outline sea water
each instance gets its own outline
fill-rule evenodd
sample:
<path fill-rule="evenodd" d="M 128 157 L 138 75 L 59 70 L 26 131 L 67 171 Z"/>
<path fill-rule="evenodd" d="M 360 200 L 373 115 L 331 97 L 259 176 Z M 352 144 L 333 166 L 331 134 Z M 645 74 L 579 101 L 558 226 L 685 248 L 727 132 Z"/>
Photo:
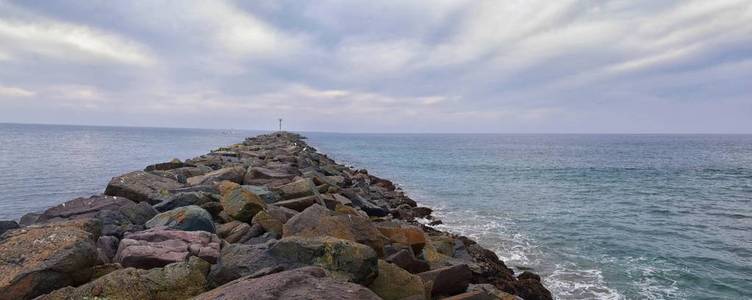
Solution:
<path fill-rule="evenodd" d="M 399 135 L 315 134 L 308 134 L 311 143 L 337 160 L 368 169 L 371 173 L 392 179 L 421 204 L 434 208 L 444 223 L 440 228 L 472 237 L 496 252 L 514 270 L 531 270 L 542 275 L 545 284 L 559 299 L 752 299 L 752 135 L 578 135 L 456 134 Z"/>
<path fill-rule="evenodd" d="M 309 143 L 336 160 L 392 180 L 422 205 L 436 209 L 435 214 L 445 222 L 438 228 L 471 237 L 493 250 L 515 271 L 531 270 L 542 275 L 545 285 L 560 299 L 752 299 L 752 135 L 656 135 L 362 134 L 303 133 L 309 137 Z M 146 165 L 175 158 L 188 159 L 220 146 L 240 142 L 245 137 L 262 133 L 251 131 L 0 124 L 0 219 L 16 219 L 26 212 L 38 211 L 73 198 L 102 192 L 110 177 L 142 168 Z"/>

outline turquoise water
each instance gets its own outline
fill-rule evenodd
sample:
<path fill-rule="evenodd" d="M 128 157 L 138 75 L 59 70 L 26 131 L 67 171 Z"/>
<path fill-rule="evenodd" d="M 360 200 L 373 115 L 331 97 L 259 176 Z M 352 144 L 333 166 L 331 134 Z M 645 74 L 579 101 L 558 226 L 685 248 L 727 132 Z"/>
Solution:
<path fill-rule="evenodd" d="M 512 268 L 533 270 L 543 275 L 545 283 L 559 299 L 752 299 L 752 135 L 378 135 L 307 133 L 310 143 L 339 161 L 349 163 L 395 181 L 420 203 L 437 209 L 436 214 L 445 221 L 441 228 L 470 236 L 497 252 Z M 110 177 L 175 157 L 184 159 L 199 155 L 218 146 L 234 143 L 260 132 L 180 129 L 60 126 L 0 124 L 0 219 L 19 218 L 23 213 L 39 210 L 75 197 L 102 192 Z"/>

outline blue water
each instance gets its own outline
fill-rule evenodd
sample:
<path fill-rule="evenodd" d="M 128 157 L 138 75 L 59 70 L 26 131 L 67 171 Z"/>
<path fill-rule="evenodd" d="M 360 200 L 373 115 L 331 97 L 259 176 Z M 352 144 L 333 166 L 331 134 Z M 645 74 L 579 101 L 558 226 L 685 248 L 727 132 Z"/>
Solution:
<path fill-rule="evenodd" d="M 545 283 L 560 299 L 752 299 L 752 135 L 382 135 L 308 134 L 313 145 L 340 161 L 367 168 L 373 173 L 393 179 L 420 203 L 437 209 L 445 224 L 444 229 L 472 236 L 495 251 L 513 268 L 531 268 L 544 276 Z"/>
<path fill-rule="evenodd" d="M 106 185 L 112 177 L 134 170 L 141 170 L 148 164 L 170 160 L 174 158 L 185 159 L 204 154 L 220 146 L 241 142 L 245 137 L 258 134 L 262 132 L 227 130 L 109 127 L 0 124 L 0 220 L 18 218 L 25 213 L 40 210 L 80 196 L 103 193 Z"/>
<path fill-rule="evenodd" d="M 735 299 L 752 298 L 752 135 L 378 135 L 306 133 L 311 144 L 338 160 L 394 180 L 421 204 L 437 209 L 435 214 L 444 220 L 443 229 L 471 236 L 499 254 L 512 268 L 532 270 L 542 275 L 546 284 L 559 299 Z M 79 196 L 101 192 L 110 177 L 175 157 L 183 159 L 202 154 L 218 146 L 234 143 L 258 132 L 176 129 L 95 127 L 0 124 L 0 219 L 13 218 Z"/>

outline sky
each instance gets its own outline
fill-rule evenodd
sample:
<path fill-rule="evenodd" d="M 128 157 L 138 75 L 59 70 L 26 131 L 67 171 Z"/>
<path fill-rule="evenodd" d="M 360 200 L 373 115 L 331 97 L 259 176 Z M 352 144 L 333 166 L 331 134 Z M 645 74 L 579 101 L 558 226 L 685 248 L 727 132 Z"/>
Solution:
<path fill-rule="evenodd" d="M 752 0 L 629 0 L 602 1 L 536 0 L 299 1 L 285 0 L 225 1 L 0 1 L 0 122 L 274 130 L 281 117 L 287 130 L 347 132 L 631 133 L 752 133 Z"/>

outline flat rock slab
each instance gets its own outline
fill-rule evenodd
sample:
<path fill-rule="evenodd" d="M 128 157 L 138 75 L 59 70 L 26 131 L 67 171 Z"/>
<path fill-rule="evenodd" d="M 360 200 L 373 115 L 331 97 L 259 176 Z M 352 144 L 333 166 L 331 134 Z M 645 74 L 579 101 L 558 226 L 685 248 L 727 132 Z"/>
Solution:
<path fill-rule="evenodd" d="M 40 295 L 65 286 L 82 284 L 89 280 L 92 274 L 92 267 L 98 263 L 95 242 L 97 237 L 95 224 L 90 224 L 83 220 L 66 222 L 16 229 L 6 233 L 0 243 L 0 299 L 30 299 Z"/>
<path fill-rule="evenodd" d="M 105 191 L 105 195 L 124 197 L 136 202 L 146 202 L 153 205 L 169 199 L 170 191 L 176 189 L 183 187 L 183 184 L 171 179 L 141 171 L 136 171 L 112 178 Z"/>
<path fill-rule="evenodd" d="M 370 290 L 360 285 L 337 280 L 327 277 L 327 273 L 324 269 L 317 267 L 305 267 L 255 278 L 251 276 L 238 279 L 194 298 L 196 300 L 243 300 L 302 299 L 358 300 L 381 299 Z"/>
<path fill-rule="evenodd" d="M 120 243 L 114 261 L 126 267 L 133 267 L 146 269 L 164 266 L 174 262 L 186 261 L 193 255 L 212 263 L 216 263 L 219 256 L 222 241 L 214 234 L 202 231 L 188 231 L 172 230 L 161 227 L 139 232 L 126 234 Z"/>
<path fill-rule="evenodd" d="M 225 180 L 237 183 L 242 183 L 244 177 L 246 172 L 245 168 L 241 166 L 234 166 L 220 169 L 200 176 L 191 177 L 187 179 L 187 183 L 192 186 L 198 185 L 209 184 L 220 182 Z"/>
<path fill-rule="evenodd" d="M 116 210 L 123 206 L 134 202 L 123 197 L 100 195 L 96 195 L 86 198 L 77 198 L 63 203 L 45 210 L 38 218 L 36 222 L 40 223 L 64 220 L 67 219 L 88 218 L 92 217 L 102 210 Z"/>

